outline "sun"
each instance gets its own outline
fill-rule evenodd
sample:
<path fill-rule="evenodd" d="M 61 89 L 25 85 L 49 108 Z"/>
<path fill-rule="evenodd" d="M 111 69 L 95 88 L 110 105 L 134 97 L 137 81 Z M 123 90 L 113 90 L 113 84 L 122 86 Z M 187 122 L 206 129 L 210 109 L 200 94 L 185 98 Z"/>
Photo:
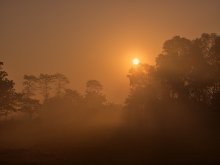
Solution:
<path fill-rule="evenodd" d="M 134 58 L 132 61 L 132 64 L 137 66 L 138 65 L 140 64 L 140 60 L 138 58 Z"/>

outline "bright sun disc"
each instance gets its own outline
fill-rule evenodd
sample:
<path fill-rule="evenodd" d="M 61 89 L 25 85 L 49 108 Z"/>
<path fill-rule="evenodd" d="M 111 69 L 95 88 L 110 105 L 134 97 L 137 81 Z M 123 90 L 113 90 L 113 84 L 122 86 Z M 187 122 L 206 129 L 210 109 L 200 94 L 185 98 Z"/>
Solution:
<path fill-rule="evenodd" d="M 138 58 L 134 58 L 132 61 L 133 65 L 139 65 L 140 64 L 140 60 Z"/>

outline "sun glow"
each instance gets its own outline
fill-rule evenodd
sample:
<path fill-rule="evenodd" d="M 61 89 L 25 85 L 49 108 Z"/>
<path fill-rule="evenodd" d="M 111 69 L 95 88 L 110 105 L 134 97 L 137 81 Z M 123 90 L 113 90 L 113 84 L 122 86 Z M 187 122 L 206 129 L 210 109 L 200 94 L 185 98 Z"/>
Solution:
<path fill-rule="evenodd" d="M 135 65 L 139 65 L 140 64 L 140 60 L 138 58 L 134 58 L 132 61 L 132 64 Z"/>

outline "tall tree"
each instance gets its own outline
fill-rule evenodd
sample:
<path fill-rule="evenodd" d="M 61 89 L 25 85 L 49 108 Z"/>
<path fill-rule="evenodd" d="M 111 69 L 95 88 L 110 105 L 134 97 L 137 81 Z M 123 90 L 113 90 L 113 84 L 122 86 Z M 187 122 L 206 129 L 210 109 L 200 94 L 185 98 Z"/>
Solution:
<path fill-rule="evenodd" d="M 57 73 L 53 75 L 54 77 L 56 87 L 55 91 L 56 89 L 56 95 L 59 96 L 63 93 L 65 93 L 65 87 L 69 82 L 68 78 L 64 75 L 60 73 Z"/>
<path fill-rule="evenodd" d="M 23 84 L 24 87 L 23 92 L 25 97 L 29 98 L 34 97 L 36 93 L 37 87 L 38 78 L 36 76 L 32 75 L 24 75 L 24 79 Z"/>
<path fill-rule="evenodd" d="M 172 99 L 177 98 L 185 99 L 187 96 L 186 92 L 186 88 L 188 84 L 189 79 L 188 75 L 190 71 L 191 67 L 191 48 L 192 42 L 189 40 L 185 38 L 179 37 L 181 36 L 177 36 L 169 40 L 168 40 L 164 43 L 163 47 L 163 51 L 156 59 L 156 70 L 158 77 L 160 80 L 162 84 L 167 90 L 169 92 L 163 97 L 168 97 Z"/>
<path fill-rule="evenodd" d="M 130 69 L 128 76 L 130 83 L 130 92 L 128 97 L 125 102 L 126 104 L 127 109 L 129 109 L 129 115 L 134 117 L 135 115 L 139 115 L 139 113 L 145 113 L 146 109 L 150 109 L 148 108 L 155 106 L 152 104 L 157 104 L 157 102 L 160 98 L 160 86 L 156 77 L 155 71 L 155 67 L 147 64 L 141 64 L 137 67 L 133 68 Z"/>
<path fill-rule="evenodd" d="M 98 109 L 106 103 L 106 99 L 105 95 L 102 94 L 102 91 L 103 87 L 101 83 L 99 81 L 95 80 L 91 80 L 87 81 L 86 85 L 86 89 L 85 100 L 87 104 L 88 107 L 92 109 Z"/>
<path fill-rule="evenodd" d="M 219 37 L 215 34 L 202 34 L 200 38 L 198 38 L 191 40 L 177 36 L 165 42 L 164 45 L 162 54 L 159 55 L 156 60 L 156 66 L 159 77 L 162 82 L 169 90 L 173 95 L 170 95 L 170 97 L 176 96 L 176 98 L 183 100 L 193 99 L 199 102 L 208 103 L 212 97 L 215 92 L 213 91 L 219 90 L 219 76 L 216 74 L 220 72 L 220 67 L 219 56 L 220 56 L 218 47 L 220 46 Z"/>
<path fill-rule="evenodd" d="M 40 104 L 39 100 L 35 97 L 37 95 L 38 85 L 38 77 L 37 77 L 33 75 L 24 75 L 23 80 L 24 78 L 23 84 L 24 88 L 23 89 L 23 93 L 22 98 L 20 104 L 20 109 L 24 112 L 29 114 L 30 118 L 32 118 L 32 114 L 36 112 L 40 109 Z"/>
<path fill-rule="evenodd" d="M 172 38 L 164 43 L 162 52 L 156 59 L 156 64 L 149 73 L 149 67 L 144 66 L 143 64 L 139 67 L 131 70 L 128 75 L 131 87 L 131 91 L 127 101 L 127 105 L 134 108 L 146 104 L 149 100 L 149 98 L 156 98 L 152 100 L 163 101 L 168 101 L 172 102 L 176 100 L 183 103 L 191 103 L 193 102 L 199 105 L 204 105 L 208 106 L 217 103 L 219 99 L 220 87 L 220 78 L 219 74 L 220 70 L 220 36 L 213 34 L 202 34 L 201 37 L 191 40 L 178 36 Z"/>
<path fill-rule="evenodd" d="M 101 83 L 99 81 L 95 80 L 89 80 L 88 82 L 87 80 L 86 87 L 86 93 L 97 93 L 98 94 L 102 91 L 103 87 Z"/>
<path fill-rule="evenodd" d="M 13 80 L 10 80 L 6 77 L 8 76 L 7 72 L 3 70 L 2 65 L 3 67 L 3 62 L 0 62 L 0 111 L 7 113 L 8 112 L 16 109 L 16 102 L 18 98 L 18 94 L 16 93 L 14 88 L 14 84 Z"/>
<path fill-rule="evenodd" d="M 50 95 L 54 81 L 55 81 L 54 76 L 55 75 L 44 74 L 40 74 L 39 78 L 38 79 L 38 83 L 40 92 L 43 96 L 43 100 L 46 101 L 47 101 Z"/>

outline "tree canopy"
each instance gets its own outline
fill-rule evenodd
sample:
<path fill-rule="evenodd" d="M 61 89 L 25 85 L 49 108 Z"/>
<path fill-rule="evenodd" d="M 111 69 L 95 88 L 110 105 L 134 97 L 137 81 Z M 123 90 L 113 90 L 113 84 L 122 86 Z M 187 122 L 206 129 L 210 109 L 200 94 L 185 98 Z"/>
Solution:
<path fill-rule="evenodd" d="M 18 95 L 15 91 L 14 87 L 14 83 L 13 80 L 10 80 L 9 81 L 7 72 L 3 70 L 3 62 L 0 62 L 0 111 L 8 113 L 7 112 L 9 111 L 16 110 L 16 100 L 18 99 Z"/>
<path fill-rule="evenodd" d="M 136 104 L 145 104 L 151 99 L 159 101 L 176 100 L 187 103 L 192 102 L 203 104 L 210 106 L 213 102 L 217 103 L 216 99 L 220 91 L 220 38 L 217 34 L 202 34 L 201 37 L 191 40 L 180 36 L 176 36 L 169 40 L 165 41 L 162 53 L 157 56 L 155 66 L 151 66 L 142 64 L 138 68 L 134 68 L 130 70 L 128 77 L 130 81 L 131 91 L 126 103 L 130 107 L 135 99 L 137 100 Z"/>

